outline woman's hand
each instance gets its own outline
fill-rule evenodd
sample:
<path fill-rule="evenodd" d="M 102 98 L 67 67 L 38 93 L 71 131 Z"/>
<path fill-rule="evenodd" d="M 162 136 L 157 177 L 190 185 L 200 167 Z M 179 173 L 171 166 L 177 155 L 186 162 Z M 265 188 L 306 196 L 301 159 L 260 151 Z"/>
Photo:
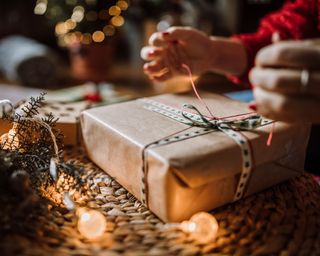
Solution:
<path fill-rule="evenodd" d="M 188 65 L 195 75 L 199 75 L 205 72 L 210 71 L 225 73 L 239 73 L 243 72 L 246 66 L 246 58 L 245 51 L 242 45 L 239 41 L 208 36 L 204 33 L 195 29 L 187 27 L 170 27 L 167 31 L 154 33 L 149 40 L 149 45 L 141 49 L 141 57 L 148 62 L 144 66 L 144 71 L 151 79 L 159 81 L 164 81 L 176 75 L 186 74 L 186 70 L 181 67 L 184 64 Z"/>
<path fill-rule="evenodd" d="M 185 71 L 181 68 L 181 64 L 184 63 L 188 65 L 195 74 L 198 74 L 207 71 L 211 65 L 211 59 L 208 53 L 210 48 L 210 38 L 202 32 L 188 27 L 170 27 L 167 31 L 162 33 L 160 32 L 154 33 L 149 40 L 149 46 L 144 47 L 141 51 L 142 58 L 149 62 L 144 65 L 144 72 L 151 78 L 161 81 L 167 80 L 175 75 L 185 74 Z"/>
<path fill-rule="evenodd" d="M 277 43 L 264 48 L 257 54 L 256 61 L 256 66 L 250 73 L 250 80 L 254 87 L 254 94 L 256 102 L 257 111 L 265 116 L 273 119 L 294 122 L 308 121 L 309 122 L 320 122 L 320 40 L 310 40 L 306 41 L 289 41 Z"/>

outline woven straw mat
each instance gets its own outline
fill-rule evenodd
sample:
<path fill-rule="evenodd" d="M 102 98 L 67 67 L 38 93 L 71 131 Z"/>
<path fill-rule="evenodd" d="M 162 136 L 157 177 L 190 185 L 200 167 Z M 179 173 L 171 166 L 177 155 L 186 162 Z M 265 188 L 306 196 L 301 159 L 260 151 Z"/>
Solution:
<path fill-rule="evenodd" d="M 191 239 L 188 235 L 177 229 L 165 229 L 162 222 L 119 184 L 104 172 L 89 161 L 82 152 L 67 156 L 70 162 L 83 166 L 78 174 L 82 181 L 81 188 L 76 192 L 75 179 L 65 175 L 59 178 L 58 184 L 54 189 L 44 188 L 44 194 L 51 199 L 52 204 L 45 205 L 45 210 L 18 219 L 16 224 L 20 227 L 19 232 L 6 234 L 0 242 L 0 249 L 1 255 L 146 255 L 301 255 L 320 255 L 320 186 L 314 181 L 312 177 L 306 174 L 230 205 L 217 209 L 212 212 L 219 222 L 219 230 L 216 239 L 209 244 L 201 245 Z M 99 239 L 95 241 L 88 241 L 79 234 L 76 227 L 76 219 L 74 214 L 65 210 L 61 201 L 61 194 L 68 189 L 74 197 L 78 205 L 83 205 L 101 210 L 107 219 L 107 232 Z"/>

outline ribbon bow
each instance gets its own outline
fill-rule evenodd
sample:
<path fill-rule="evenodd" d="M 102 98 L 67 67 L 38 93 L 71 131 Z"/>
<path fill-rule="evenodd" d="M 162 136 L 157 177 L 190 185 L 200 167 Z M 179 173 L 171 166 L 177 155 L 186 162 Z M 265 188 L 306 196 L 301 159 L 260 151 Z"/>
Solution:
<path fill-rule="evenodd" d="M 224 118 L 220 119 L 216 118 L 212 118 L 212 120 L 209 119 L 202 114 L 194 105 L 190 104 L 183 104 L 183 109 L 181 113 L 182 116 L 186 119 L 190 121 L 190 125 L 197 127 L 216 129 L 224 129 L 247 130 L 251 130 L 261 125 L 262 121 L 262 119 L 260 115 L 254 115 L 238 120 L 228 120 Z M 191 113 L 185 111 L 185 109 L 190 109 L 196 112 L 197 114 L 198 115 L 189 114 Z"/>

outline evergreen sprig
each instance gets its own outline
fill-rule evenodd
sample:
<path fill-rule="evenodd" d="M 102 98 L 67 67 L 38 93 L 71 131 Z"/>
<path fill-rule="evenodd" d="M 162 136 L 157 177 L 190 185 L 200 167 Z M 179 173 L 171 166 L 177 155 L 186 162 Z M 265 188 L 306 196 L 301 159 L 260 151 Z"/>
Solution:
<path fill-rule="evenodd" d="M 50 160 L 55 154 L 54 145 L 50 131 L 45 127 L 32 118 L 38 118 L 39 110 L 44 104 L 46 93 L 42 93 L 37 97 L 31 97 L 29 101 L 22 106 L 17 108 L 14 115 L 10 117 L 5 118 L 12 123 L 12 128 L 0 144 L 0 149 L 18 153 L 16 161 L 19 167 L 23 168 L 27 168 L 31 170 L 47 169 L 49 166 Z M 55 128 L 58 119 L 51 112 L 48 116 L 42 117 L 39 119 L 49 126 L 55 137 L 56 143 L 61 150 L 63 146 L 63 136 L 62 132 Z"/>
<path fill-rule="evenodd" d="M 25 104 L 21 109 L 21 111 L 25 114 L 21 115 L 20 113 L 15 113 L 15 119 L 20 119 L 21 117 L 30 118 L 34 117 L 35 116 L 40 113 L 39 112 L 38 109 L 42 107 L 44 103 L 46 94 L 45 92 L 41 92 L 40 95 L 35 98 L 34 97 L 30 97 L 28 104 Z"/>

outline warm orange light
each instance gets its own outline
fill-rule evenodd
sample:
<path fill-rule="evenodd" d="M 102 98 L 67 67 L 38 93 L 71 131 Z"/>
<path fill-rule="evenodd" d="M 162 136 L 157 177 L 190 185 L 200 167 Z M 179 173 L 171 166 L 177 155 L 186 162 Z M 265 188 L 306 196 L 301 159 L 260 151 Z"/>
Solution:
<path fill-rule="evenodd" d="M 121 10 L 126 10 L 128 7 L 128 3 L 126 1 L 122 0 L 121 0 L 117 2 L 117 6 L 120 7 Z"/>
<path fill-rule="evenodd" d="M 85 238 L 90 239 L 95 239 L 101 237 L 104 233 L 106 229 L 106 225 L 107 225 L 106 219 L 102 213 L 96 210 L 92 210 L 81 208 L 80 207 L 77 211 L 78 219 L 79 217 L 77 226 L 79 231 Z"/>
<path fill-rule="evenodd" d="M 218 223 L 215 217 L 212 215 L 208 213 L 204 212 L 200 212 L 194 215 L 193 215 L 189 221 L 185 221 L 181 223 L 181 227 L 183 231 L 190 233 L 190 236 L 194 239 L 203 244 L 211 242 L 216 236 L 218 231 Z"/>
<path fill-rule="evenodd" d="M 77 43 L 81 42 L 83 38 L 83 34 L 80 32 L 78 31 L 74 33 L 75 39 L 75 40 Z"/>
<path fill-rule="evenodd" d="M 78 38 L 75 34 L 76 33 L 69 33 L 64 36 L 64 41 L 66 45 L 71 45 L 77 43 L 79 39 Z"/>
<path fill-rule="evenodd" d="M 120 7 L 116 6 L 111 6 L 109 9 L 109 14 L 112 16 L 116 16 L 120 15 L 121 11 Z"/>
<path fill-rule="evenodd" d="M 112 25 L 117 26 L 115 27 L 119 27 L 123 25 L 125 21 L 123 17 L 121 16 L 114 16 L 111 20 Z"/>
<path fill-rule="evenodd" d="M 66 23 L 64 22 L 60 22 L 56 24 L 55 29 L 55 33 L 58 35 L 66 34 L 68 31 L 68 27 Z"/>
<path fill-rule="evenodd" d="M 95 31 L 92 36 L 92 40 L 95 42 L 102 42 L 105 38 L 105 36 L 103 32 L 101 31 Z"/>
<path fill-rule="evenodd" d="M 64 22 L 66 27 L 67 27 L 68 30 L 71 30 L 75 28 L 76 26 L 76 22 L 71 19 L 69 19 Z"/>

